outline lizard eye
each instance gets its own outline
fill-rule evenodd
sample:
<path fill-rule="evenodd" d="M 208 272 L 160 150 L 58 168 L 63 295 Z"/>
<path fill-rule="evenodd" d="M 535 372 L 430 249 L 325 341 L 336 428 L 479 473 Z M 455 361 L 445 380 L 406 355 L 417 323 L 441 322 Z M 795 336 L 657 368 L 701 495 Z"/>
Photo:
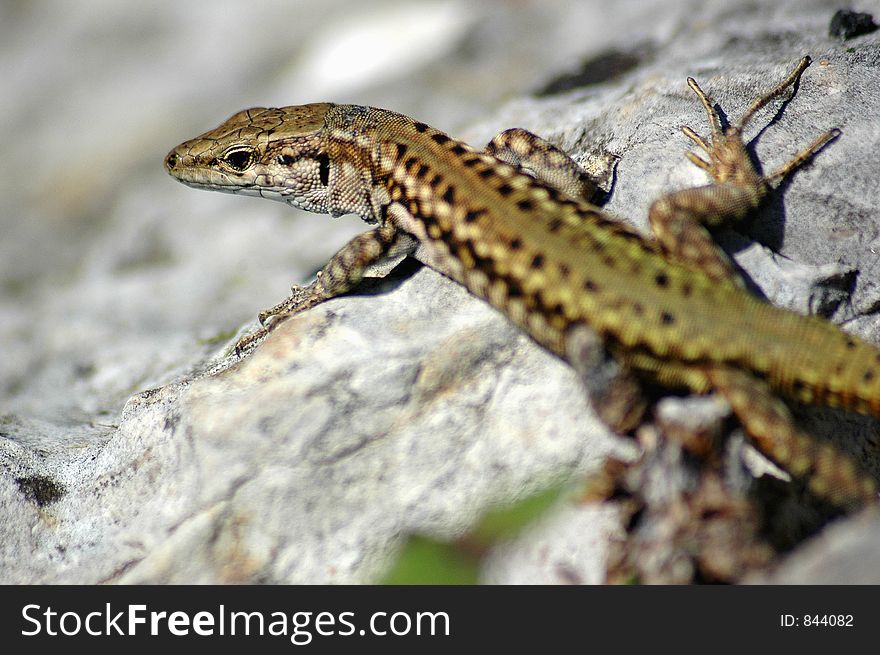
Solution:
<path fill-rule="evenodd" d="M 237 148 L 227 152 L 222 158 L 224 163 L 234 170 L 241 172 L 250 167 L 255 162 L 255 157 L 253 149 L 247 148 Z"/>

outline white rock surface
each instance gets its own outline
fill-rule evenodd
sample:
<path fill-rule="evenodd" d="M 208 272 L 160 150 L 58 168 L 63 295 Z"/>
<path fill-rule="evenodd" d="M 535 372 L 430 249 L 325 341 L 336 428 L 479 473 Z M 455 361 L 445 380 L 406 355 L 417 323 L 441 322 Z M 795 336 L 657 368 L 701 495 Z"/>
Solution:
<path fill-rule="evenodd" d="M 814 57 L 797 95 L 755 144 L 767 171 L 829 126 L 841 127 L 842 137 L 788 183 L 746 232 L 725 237 L 754 281 L 777 303 L 820 310 L 879 344 L 877 269 L 880 35 L 840 42 L 826 35 L 832 10 L 822 1 L 640 2 L 526 2 L 426 3 L 421 18 L 410 2 L 382 2 L 381 14 L 423 30 L 426 15 L 436 27 L 428 57 L 413 60 L 418 41 L 358 37 L 360 2 L 262 2 L 212 7 L 158 1 L 142 7 L 95 0 L 69 11 L 25 2 L 0 10 L 0 66 L 7 72 L 0 123 L 5 153 L 0 224 L 0 582 L 349 582 L 375 579 L 405 532 L 459 535 L 488 504 L 514 499 L 554 479 L 585 476 L 609 454 L 630 447 L 596 423 L 572 372 L 454 284 L 429 270 L 411 271 L 288 321 L 247 361 L 227 369 L 222 344 L 259 310 L 279 300 L 290 283 L 302 281 L 363 225 L 356 220 L 301 216 L 280 205 L 192 191 L 170 181 L 160 167 L 169 148 L 245 106 L 331 99 L 393 107 L 481 144 L 505 127 L 523 126 L 556 141 L 583 161 L 609 153 L 620 158 L 609 210 L 645 229 L 648 204 L 665 191 L 705 182 L 682 155 L 688 144 L 677 128 L 686 123 L 705 134 L 705 118 L 683 80 L 694 75 L 732 118 L 806 54 Z M 563 508 L 561 516 L 490 558 L 486 581 L 601 581 L 603 542 L 615 527 Z M 602 80 L 559 94 L 531 97 L 525 93 L 612 51 L 632 66 L 614 76 L 585 66 Z M 315 67 L 337 33 L 350 50 L 334 56 L 356 65 L 389 52 L 399 64 L 332 79 Z M 856 438 L 877 431 L 874 422 L 856 422 L 850 433 L 855 451 L 880 466 L 876 443 Z M 778 103 L 762 112 L 748 133 L 754 136 L 773 116 Z M 311 96 L 317 78 L 334 98 Z M 880 2 L 862 2 L 858 9 L 880 14 Z M 798 569 L 793 581 L 810 581 L 811 569 Z M 856 523 L 856 543 L 873 537 Z"/>

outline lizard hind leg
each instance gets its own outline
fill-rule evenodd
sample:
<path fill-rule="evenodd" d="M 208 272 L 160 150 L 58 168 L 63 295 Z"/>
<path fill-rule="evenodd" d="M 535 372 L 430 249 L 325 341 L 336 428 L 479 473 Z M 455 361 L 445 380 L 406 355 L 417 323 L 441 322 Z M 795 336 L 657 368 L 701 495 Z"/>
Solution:
<path fill-rule="evenodd" d="M 710 136 L 708 141 L 687 126 L 681 130 L 704 154 L 707 159 L 693 152 L 687 153 L 688 159 L 709 174 L 713 181 L 708 185 L 671 193 L 657 200 L 650 209 L 649 218 L 653 232 L 669 255 L 705 273 L 713 279 L 743 286 L 742 280 L 728 257 L 715 243 L 707 228 L 715 228 L 741 219 L 761 204 L 771 186 L 799 167 L 840 133 L 835 129 L 826 131 L 771 174 L 763 176 L 755 169 L 742 138 L 743 129 L 758 111 L 795 84 L 811 61 L 805 56 L 782 82 L 753 102 L 739 120 L 725 128 L 713 102 L 692 78 L 688 78 L 688 84 L 702 104 L 710 125 Z"/>
<path fill-rule="evenodd" d="M 758 449 L 794 476 L 805 481 L 808 487 L 815 495 L 840 507 L 852 508 L 877 502 L 877 485 L 873 478 L 864 473 L 851 457 L 839 451 L 830 444 L 821 442 L 797 429 L 792 416 L 786 405 L 776 397 L 766 383 L 747 372 L 725 367 L 713 367 L 705 371 L 713 388 L 728 401 L 734 413 Z"/>
<path fill-rule="evenodd" d="M 600 336 L 593 330 L 585 325 L 574 325 L 568 329 L 565 335 L 565 355 L 574 370 L 578 373 L 587 392 L 594 410 L 601 420 L 613 430 L 620 433 L 628 432 L 639 425 L 647 407 L 647 402 L 639 382 L 631 370 L 624 364 L 616 360 L 606 348 Z"/>
<path fill-rule="evenodd" d="M 773 172 L 761 178 L 754 170 L 742 144 L 742 133 L 744 129 L 759 110 L 797 84 L 802 74 L 812 61 L 809 57 L 803 57 L 785 79 L 753 102 L 738 120 L 726 129 L 722 128 L 720 116 L 711 100 L 693 78 L 688 78 L 688 85 L 698 97 L 707 115 L 711 128 L 711 141 L 707 142 L 688 126 L 682 127 L 682 132 L 710 157 L 709 162 L 692 152 L 687 153 L 688 160 L 708 172 L 718 183 L 729 180 L 752 181 L 756 178 L 766 184 L 772 184 L 779 181 L 805 163 L 828 143 L 839 135 L 840 131 L 835 128 L 826 131 Z"/>

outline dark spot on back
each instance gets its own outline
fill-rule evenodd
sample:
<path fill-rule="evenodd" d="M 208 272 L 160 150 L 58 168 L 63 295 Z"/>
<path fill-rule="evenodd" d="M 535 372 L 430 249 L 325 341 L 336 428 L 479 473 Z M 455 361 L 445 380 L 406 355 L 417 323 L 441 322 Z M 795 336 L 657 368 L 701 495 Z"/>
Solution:
<path fill-rule="evenodd" d="M 422 133 L 426 132 L 429 128 L 430 127 L 426 124 L 421 122 L 415 122 L 414 127 L 417 132 Z"/>
<path fill-rule="evenodd" d="M 442 198 L 446 203 L 450 204 L 454 204 L 455 196 L 454 188 L 450 185 L 445 191 L 442 196 Z"/>
<path fill-rule="evenodd" d="M 561 277 L 563 278 L 567 278 L 570 274 L 570 268 L 568 265 L 564 264 L 559 264 L 558 269 Z"/>
<path fill-rule="evenodd" d="M 544 261 L 544 257 L 540 254 L 536 254 L 533 258 L 531 263 L 531 267 L 535 269 L 542 268 Z"/>
<path fill-rule="evenodd" d="M 397 155 L 397 159 L 402 159 L 406 153 L 408 149 L 407 145 L 400 143 L 396 144 Z"/>
<path fill-rule="evenodd" d="M 522 288 L 518 285 L 507 279 L 507 291 L 508 299 L 521 298 L 524 294 Z"/>
<path fill-rule="evenodd" d="M 507 184 L 502 184 L 497 188 L 497 192 L 503 196 L 508 196 L 513 192 L 513 188 Z"/>
<path fill-rule="evenodd" d="M 867 383 L 871 382 L 874 378 L 875 374 L 873 370 L 869 370 L 864 373 L 863 378 L 863 382 Z"/>
<path fill-rule="evenodd" d="M 493 168 L 489 167 L 478 172 L 478 176 L 483 179 L 487 179 L 493 176 L 495 172 Z"/>
<path fill-rule="evenodd" d="M 474 264 L 476 269 L 487 272 L 491 275 L 494 270 L 494 262 L 491 258 L 478 256 L 475 250 L 471 244 L 470 252 L 474 260 Z"/>
<path fill-rule="evenodd" d="M 467 212 L 463 220 L 467 223 L 473 223 L 478 219 L 480 215 L 486 211 L 481 209 L 482 210 L 472 210 Z"/>
<path fill-rule="evenodd" d="M 543 188 L 547 189 L 546 190 L 550 199 L 557 203 L 563 201 L 563 198 L 559 191 L 552 187 L 548 186 Z"/>
<path fill-rule="evenodd" d="M 450 141 L 450 137 L 445 134 L 441 133 L 437 133 L 432 135 L 431 134 L 431 139 L 438 144 L 443 144 Z"/>
<path fill-rule="evenodd" d="M 461 155 L 465 153 L 466 151 L 465 147 L 458 143 L 451 148 L 451 152 L 452 152 L 457 155 Z"/>
<path fill-rule="evenodd" d="M 592 280 L 588 279 L 583 283 L 583 288 L 587 291 L 596 291 L 598 287 L 597 286 Z"/>
<path fill-rule="evenodd" d="M 667 274 L 660 272 L 655 277 L 655 281 L 658 286 L 662 288 L 667 287 L 669 281 Z"/>
<path fill-rule="evenodd" d="M 562 227 L 563 223 L 562 219 L 558 218 L 554 218 L 549 222 L 547 227 L 550 232 L 556 232 Z"/>
<path fill-rule="evenodd" d="M 422 164 L 419 168 L 416 174 L 418 178 L 424 178 L 430 169 L 428 165 L 424 164 Z"/>
<path fill-rule="evenodd" d="M 517 238 L 513 238 L 515 239 L 512 239 L 509 246 L 511 250 L 518 250 L 522 248 L 522 243 L 521 239 Z"/>
<path fill-rule="evenodd" d="M 523 211 L 531 211 L 534 207 L 532 200 L 525 198 L 520 200 L 516 203 L 518 208 Z"/>
<path fill-rule="evenodd" d="M 849 349 L 855 349 L 856 347 L 856 342 L 852 339 L 848 338 L 846 341 L 846 347 Z"/>
<path fill-rule="evenodd" d="M 662 312 L 660 316 L 661 323 L 665 325 L 670 325 L 674 323 L 675 319 L 673 315 L 668 312 Z"/>
<path fill-rule="evenodd" d="M 482 161 L 479 157 L 471 157 L 463 160 L 462 163 L 467 167 L 472 167 L 478 164 Z"/>

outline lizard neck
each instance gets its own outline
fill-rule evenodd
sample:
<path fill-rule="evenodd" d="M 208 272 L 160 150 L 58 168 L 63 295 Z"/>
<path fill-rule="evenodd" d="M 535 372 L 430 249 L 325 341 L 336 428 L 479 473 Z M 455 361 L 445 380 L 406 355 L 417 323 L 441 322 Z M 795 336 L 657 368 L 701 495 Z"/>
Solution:
<path fill-rule="evenodd" d="M 464 180 L 450 179 L 450 172 L 465 171 L 477 165 L 494 170 L 498 166 L 514 169 L 485 153 L 479 153 L 467 144 L 453 139 L 443 132 L 401 114 L 387 110 L 351 105 L 337 105 L 327 114 L 325 147 L 331 163 L 330 188 L 332 213 L 348 211 L 356 213 L 367 222 L 383 222 L 388 204 L 398 201 L 414 215 L 423 216 L 434 213 L 426 205 L 436 203 L 452 205 L 450 197 Z M 468 180 L 467 187 L 478 186 L 479 180 Z"/>

